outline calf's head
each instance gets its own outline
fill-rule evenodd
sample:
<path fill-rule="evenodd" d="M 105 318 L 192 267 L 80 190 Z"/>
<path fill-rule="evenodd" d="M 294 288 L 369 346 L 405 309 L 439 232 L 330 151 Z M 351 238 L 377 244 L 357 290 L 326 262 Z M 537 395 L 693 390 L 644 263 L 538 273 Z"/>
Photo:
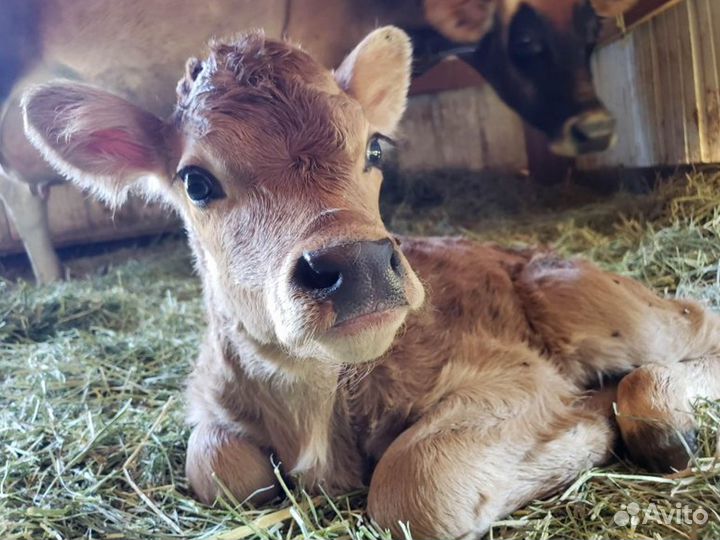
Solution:
<path fill-rule="evenodd" d="M 472 52 L 460 55 L 484 76 L 502 99 L 529 123 L 545 133 L 550 140 L 550 148 L 557 154 L 571 156 L 608 149 L 614 139 L 615 121 L 599 100 L 594 90 L 590 68 L 590 58 L 597 41 L 601 17 L 614 17 L 632 7 L 638 0 L 425 0 L 426 19 L 445 36 L 456 42 L 476 44 Z"/>
<path fill-rule="evenodd" d="M 137 188 L 168 203 L 182 216 L 203 278 L 210 317 L 221 326 L 246 332 L 260 343 L 278 345 L 297 358 L 313 358 L 335 363 L 368 361 L 381 355 L 390 345 L 408 312 L 423 303 L 423 288 L 380 218 L 378 205 L 383 144 L 392 135 L 405 108 L 411 53 L 408 37 L 395 27 L 384 27 L 369 34 L 333 74 L 289 43 L 265 39 L 261 33 L 248 33 L 229 43 L 215 42 L 206 61 L 190 60 L 179 84 L 177 110 L 166 122 L 111 94 L 80 84 L 60 82 L 34 88 L 24 97 L 25 131 L 50 162 L 70 179 L 115 205 L 121 203 L 130 189 Z"/>

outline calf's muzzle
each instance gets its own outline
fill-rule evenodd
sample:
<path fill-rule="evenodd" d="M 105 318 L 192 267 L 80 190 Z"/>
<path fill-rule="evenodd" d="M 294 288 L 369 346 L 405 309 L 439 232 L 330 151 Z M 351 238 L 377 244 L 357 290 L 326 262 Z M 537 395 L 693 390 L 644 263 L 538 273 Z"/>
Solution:
<path fill-rule="evenodd" d="M 393 308 L 407 305 L 404 283 L 405 274 L 400 256 L 390 239 L 374 241 L 358 241 L 306 252 L 299 259 L 292 279 L 295 286 L 309 294 L 318 302 L 330 302 L 336 316 L 335 326 L 360 316 L 385 311 Z"/>

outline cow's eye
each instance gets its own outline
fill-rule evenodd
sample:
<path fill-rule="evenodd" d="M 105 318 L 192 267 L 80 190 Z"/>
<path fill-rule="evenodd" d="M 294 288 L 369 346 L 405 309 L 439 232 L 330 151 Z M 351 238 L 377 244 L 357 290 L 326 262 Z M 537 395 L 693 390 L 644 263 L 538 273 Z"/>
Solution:
<path fill-rule="evenodd" d="M 382 163 L 383 152 L 382 147 L 380 140 L 378 136 L 373 136 L 368 143 L 366 151 L 366 168 L 376 167 L 380 167 Z"/>
<path fill-rule="evenodd" d="M 214 199 L 222 198 L 223 194 L 217 181 L 212 174 L 202 168 L 194 166 L 182 168 L 178 175 L 183 181 L 187 195 L 197 206 L 204 206 Z"/>
<path fill-rule="evenodd" d="M 545 51 L 545 45 L 543 41 L 536 36 L 530 33 L 521 34 L 515 37 L 511 45 L 512 55 L 519 59 L 524 60 L 531 59 L 540 55 Z"/>
<path fill-rule="evenodd" d="M 528 5 L 523 3 L 512 20 L 509 31 L 508 44 L 509 53 L 511 58 L 523 66 L 531 64 L 546 52 L 548 45 L 546 39 L 547 32 L 545 24 L 542 18 L 533 8 Z"/>

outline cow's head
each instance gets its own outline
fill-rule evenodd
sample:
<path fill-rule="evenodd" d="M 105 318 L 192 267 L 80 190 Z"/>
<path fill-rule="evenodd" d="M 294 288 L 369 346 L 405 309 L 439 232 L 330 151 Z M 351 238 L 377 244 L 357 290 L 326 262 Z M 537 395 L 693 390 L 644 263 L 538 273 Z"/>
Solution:
<path fill-rule="evenodd" d="M 600 102 L 593 87 L 590 69 L 590 57 L 597 40 L 601 17 L 617 16 L 633 6 L 637 0 L 424 0 L 427 20 L 446 37 L 456 42 L 478 44 L 473 52 L 461 56 L 484 76 L 503 100 L 528 122 L 548 135 L 552 151 L 570 156 L 607 149 L 613 141 L 615 123 L 611 115 Z"/>
<path fill-rule="evenodd" d="M 298 358 L 314 358 L 329 362 L 358 362 L 378 358 L 389 346 L 409 311 L 419 307 L 425 293 L 394 239 L 385 228 L 378 212 L 384 139 L 392 135 L 405 108 L 411 58 L 409 38 L 393 26 L 372 31 L 333 74 L 300 50 L 284 42 L 265 39 L 261 33 L 249 33 L 230 43 L 214 43 L 206 61 L 191 60 L 178 87 L 177 112 L 167 123 L 122 99 L 95 88 L 72 83 L 49 84 L 32 89 L 23 100 L 27 133 L 49 161 L 70 179 L 117 205 L 133 186 L 160 197 L 182 215 L 204 280 L 209 315 L 218 328 L 238 329 L 253 337 L 258 346 L 274 347 Z"/>

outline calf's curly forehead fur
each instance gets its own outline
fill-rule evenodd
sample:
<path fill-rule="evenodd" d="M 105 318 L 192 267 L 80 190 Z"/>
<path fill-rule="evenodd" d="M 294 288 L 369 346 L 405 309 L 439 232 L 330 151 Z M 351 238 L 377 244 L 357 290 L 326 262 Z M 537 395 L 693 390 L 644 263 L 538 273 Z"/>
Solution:
<path fill-rule="evenodd" d="M 335 178 L 350 175 L 360 144 L 364 144 L 367 128 L 360 106 L 343 93 L 330 73 L 303 51 L 286 42 L 267 40 L 260 31 L 242 35 L 232 42 L 212 42 L 209 57 L 203 63 L 194 58 L 188 61 L 185 75 L 178 85 L 178 102 L 174 122 L 224 161 L 230 170 L 251 169 L 252 176 L 262 177 L 265 181 L 276 179 L 285 181 L 289 175 L 316 181 L 324 173 Z"/>

